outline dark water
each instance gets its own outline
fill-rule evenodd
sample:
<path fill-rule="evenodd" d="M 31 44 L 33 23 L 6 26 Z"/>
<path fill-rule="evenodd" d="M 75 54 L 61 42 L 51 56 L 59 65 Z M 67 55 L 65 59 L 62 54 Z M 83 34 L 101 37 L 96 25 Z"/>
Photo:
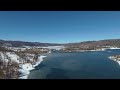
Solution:
<path fill-rule="evenodd" d="M 47 56 L 43 61 L 35 70 L 31 71 L 30 75 L 29 75 L 28 79 L 120 79 L 120 65 L 116 62 L 107 58 L 112 55 L 120 54 L 120 50 L 108 50 L 106 51 L 102 51 L 88 52 L 70 53 L 62 53 L 58 52 L 49 54 Z M 110 51 L 112 52 L 107 52 Z"/>

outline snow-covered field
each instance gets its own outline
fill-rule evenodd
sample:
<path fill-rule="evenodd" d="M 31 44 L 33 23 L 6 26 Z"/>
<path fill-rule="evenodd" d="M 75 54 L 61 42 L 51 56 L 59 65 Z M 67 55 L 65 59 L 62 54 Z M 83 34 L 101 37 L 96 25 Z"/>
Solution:
<path fill-rule="evenodd" d="M 49 46 L 47 47 L 42 47 L 40 48 L 52 49 L 59 50 L 65 48 L 64 46 Z"/>

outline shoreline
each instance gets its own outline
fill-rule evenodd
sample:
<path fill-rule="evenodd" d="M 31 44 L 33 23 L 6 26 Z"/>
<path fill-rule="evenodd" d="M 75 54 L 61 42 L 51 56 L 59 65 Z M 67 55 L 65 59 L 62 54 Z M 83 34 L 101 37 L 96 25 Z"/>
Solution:
<path fill-rule="evenodd" d="M 102 48 L 100 49 L 88 50 L 82 50 L 70 51 L 62 51 L 65 52 L 91 52 L 100 51 L 113 50 L 117 49 L 115 50 L 119 49 L 120 49 L 120 48 Z"/>
<path fill-rule="evenodd" d="M 101 49 L 98 49 L 94 50 L 82 50 L 70 51 L 61 51 L 64 52 L 89 52 L 102 51 L 106 51 L 106 49 L 103 49 L 99 50 Z"/>
<path fill-rule="evenodd" d="M 116 62 L 120 65 L 120 61 L 116 59 L 112 56 L 107 57 L 111 60 L 115 61 Z"/>
<path fill-rule="evenodd" d="M 30 63 L 23 64 L 19 65 L 20 67 L 20 69 L 18 71 L 21 73 L 18 79 L 27 79 L 29 74 L 30 74 L 30 71 L 34 69 L 35 69 L 35 67 L 39 65 L 44 59 L 44 58 L 48 56 L 43 55 L 40 55 L 38 58 L 38 61 L 33 65 Z"/>
<path fill-rule="evenodd" d="M 120 49 L 120 48 L 108 48 L 111 49 Z"/>
<path fill-rule="evenodd" d="M 43 55 L 40 55 L 38 58 L 37 63 L 36 61 L 34 65 L 33 65 L 30 63 L 21 64 L 19 65 L 20 69 L 18 70 L 20 73 L 20 77 L 19 75 L 18 79 L 27 79 L 29 74 L 30 74 L 30 71 L 35 69 L 35 67 L 39 65 L 44 59 L 44 58 L 48 56 Z M 94 50 L 82 50 L 78 52 L 88 52 L 91 51 L 89 52 L 100 51 L 106 51 L 106 49 L 105 48 Z M 112 56 L 107 57 L 111 60 L 116 61 L 120 66 L 120 61 L 116 59 Z M 120 49 L 120 48 L 107 48 L 112 50 L 113 49 Z M 73 51 L 69 51 L 67 52 L 71 52 Z M 51 53 L 50 51 L 48 54 Z"/>

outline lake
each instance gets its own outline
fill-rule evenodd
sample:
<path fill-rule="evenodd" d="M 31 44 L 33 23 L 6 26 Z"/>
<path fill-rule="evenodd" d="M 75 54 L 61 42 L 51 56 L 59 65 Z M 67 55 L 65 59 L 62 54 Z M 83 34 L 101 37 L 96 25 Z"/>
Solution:
<path fill-rule="evenodd" d="M 120 79 L 120 65 L 116 62 L 107 58 L 112 55 L 120 54 L 120 50 L 118 49 L 115 50 L 98 51 L 90 52 L 74 52 L 70 53 L 54 52 L 50 54 L 46 54 L 47 57 L 45 58 L 44 59 L 39 66 L 37 66 L 35 70 L 31 71 L 30 76 L 29 74 L 28 79 Z"/>

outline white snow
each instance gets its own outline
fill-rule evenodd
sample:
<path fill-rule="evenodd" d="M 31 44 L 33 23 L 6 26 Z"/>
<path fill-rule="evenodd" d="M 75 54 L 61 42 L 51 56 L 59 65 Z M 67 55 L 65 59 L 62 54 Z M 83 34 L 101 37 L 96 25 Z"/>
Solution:
<path fill-rule="evenodd" d="M 19 69 L 19 71 L 21 74 L 21 76 L 24 76 L 29 74 L 30 73 L 29 70 Z"/>
<path fill-rule="evenodd" d="M 109 49 L 120 49 L 120 48 L 115 47 L 113 47 L 111 48 Z"/>
<path fill-rule="evenodd" d="M 102 48 L 102 49 L 90 50 L 81 50 L 84 51 L 105 51 L 107 49 Z"/>
<path fill-rule="evenodd" d="M 19 65 L 19 70 L 18 71 L 20 72 L 20 76 L 19 79 L 27 79 L 28 75 L 29 75 L 31 70 L 35 69 L 35 67 L 39 65 L 43 60 L 43 58 L 47 57 L 42 55 L 38 57 L 38 61 L 34 63 L 36 64 L 32 65 L 32 63 L 21 63 L 25 60 L 23 59 L 22 59 L 17 55 L 13 52 L 4 52 L 6 53 L 0 52 L 0 60 L 6 62 L 8 62 L 10 60 L 18 63 Z M 33 61 L 33 59 L 35 55 L 36 54 L 26 54 L 26 58 L 29 60 Z"/>
<path fill-rule="evenodd" d="M 120 61 L 118 61 L 117 62 L 120 66 Z"/>
<path fill-rule="evenodd" d="M 20 66 L 20 68 L 22 68 L 24 70 L 30 70 L 34 69 L 31 64 L 32 63 L 27 63 Z"/>
<path fill-rule="evenodd" d="M 28 75 L 29 75 L 31 70 L 35 69 L 35 67 L 39 65 L 43 60 L 43 58 L 44 58 L 47 57 L 42 55 L 38 57 L 38 61 L 37 62 L 36 61 L 34 65 L 31 63 L 27 63 L 27 60 L 33 61 L 35 56 L 35 54 L 31 54 L 25 53 L 25 56 L 24 57 L 20 57 L 14 52 L 0 52 L 0 61 L 6 62 L 6 66 L 7 65 L 9 61 L 17 62 L 19 65 L 19 70 L 18 70 L 20 73 L 19 79 L 27 79 Z M 28 48 L 32 48 L 30 47 L 26 47 L 28 46 L 24 47 L 6 47 L 10 50 L 16 51 L 20 52 L 18 51 L 23 51 Z M 44 48 L 43 51 L 45 50 Z M 50 51 L 49 53 L 51 53 Z"/>
<path fill-rule="evenodd" d="M 28 75 L 23 76 L 19 77 L 19 79 L 27 79 Z"/>
<path fill-rule="evenodd" d="M 43 58 L 47 57 L 45 56 L 42 56 L 38 57 L 38 60 L 35 65 L 32 66 L 35 67 L 39 65 L 43 60 Z"/>
<path fill-rule="evenodd" d="M 34 64 L 36 65 L 32 65 L 31 63 L 28 63 L 20 65 L 20 69 L 21 68 L 19 71 L 21 74 L 22 75 L 18 78 L 21 79 L 27 79 L 28 76 L 31 70 L 35 69 L 35 67 L 39 65 L 43 60 L 43 58 L 47 57 L 42 55 L 38 57 L 38 61 Z"/>
<path fill-rule="evenodd" d="M 3 52 L 5 53 L 1 52 L 0 53 L 0 60 L 3 61 L 8 62 L 9 60 L 19 63 L 19 59 L 18 61 L 19 58 L 20 57 L 15 54 L 16 53 L 10 52 Z"/>
<path fill-rule="evenodd" d="M 19 55 L 18 57 L 15 53 L 7 52 L 6 54 L 11 60 L 16 62 L 19 63 L 19 59 L 18 61 L 19 57 Z"/>
<path fill-rule="evenodd" d="M 1 52 L 0 53 L 0 59 L 1 61 L 5 61 L 8 62 L 8 59 L 6 59 L 4 54 Z"/>
<path fill-rule="evenodd" d="M 26 54 L 28 60 L 32 61 L 35 55 L 36 54 Z"/>
<path fill-rule="evenodd" d="M 116 59 L 111 56 L 107 58 L 109 58 L 109 59 L 114 61 L 118 63 L 120 66 L 120 61 Z"/>
<path fill-rule="evenodd" d="M 27 49 L 27 47 L 22 48 L 24 47 L 5 47 L 8 49 L 15 51 L 23 51 Z"/>
<path fill-rule="evenodd" d="M 21 73 L 21 77 L 20 75 L 19 79 L 27 79 L 28 76 L 30 72 L 30 70 L 33 70 L 34 69 L 30 63 L 25 63 L 27 64 L 20 65 L 21 70 L 20 68 L 19 71 Z"/>
<path fill-rule="evenodd" d="M 52 49 L 59 50 L 65 48 L 64 46 L 49 46 L 47 47 L 42 47 L 40 48 Z"/>

